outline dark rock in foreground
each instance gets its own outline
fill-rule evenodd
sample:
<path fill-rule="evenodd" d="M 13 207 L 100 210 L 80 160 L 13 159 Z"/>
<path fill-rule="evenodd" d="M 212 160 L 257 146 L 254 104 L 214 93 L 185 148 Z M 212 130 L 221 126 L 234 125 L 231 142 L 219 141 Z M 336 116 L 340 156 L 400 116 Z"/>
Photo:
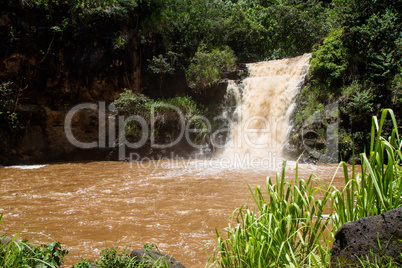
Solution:
<path fill-rule="evenodd" d="M 350 267 L 359 264 L 358 258 L 371 259 L 375 258 L 379 259 L 383 257 L 390 257 L 402 264 L 402 206 L 377 216 L 362 218 L 357 221 L 346 223 L 339 228 L 335 235 L 335 241 L 331 253 L 331 267 Z"/>
<path fill-rule="evenodd" d="M 167 255 L 154 250 L 146 249 L 136 249 L 138 250 L 133 250 L 130 255 L 130 257 L 135 258 L 140 262 L 144 261 L 149 263 L 152 266 L 155 262 L 160 262 L 167 265 L 167 267 L 172 268 L 186 268 L 181 263 L 174 258 Z"/>

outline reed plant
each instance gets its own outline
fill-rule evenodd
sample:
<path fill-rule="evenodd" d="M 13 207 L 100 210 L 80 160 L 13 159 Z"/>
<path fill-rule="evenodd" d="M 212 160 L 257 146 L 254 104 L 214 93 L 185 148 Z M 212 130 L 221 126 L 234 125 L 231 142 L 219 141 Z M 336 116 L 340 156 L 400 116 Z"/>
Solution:
<path fill-rule="evenodd" d="M 265 198 L 259 186 L 256 187 L 255 194 L 249 187 L 255 202 L 255 209 L 251 209 L 246 206 L 241 207 L 237 213 L 236 225 L 225 229 L 228 238 L 224 239 L 222 233 L 217 231 L 219 254 L 212 257 L 212 265 L 218 265 L 222 267 L 284 267 L 319 266 L 327 264 L 328 256 L 327 245 L 329 241 L 326 229 L 330 220 L 330 217 L 324 217 L 323 213 L 327 203 L 330 199 L 330 191 L 324 191 L 320 199 L 315 197 L 323 186 L 312 174 L 306 181 L 298 177 L 298 166 L 296 170 L 295 180 L 288 182 L 285 175 L 286 163 L 285 161 L 281 173 L 277 173 L 276 183 L 272 182 L 271 177 L 266 180 Z"/>
<path fill-rule="evenodd" d="M 401 149 L 402 145 L 399 135 L 397 123 L 393 111 L 386 108 L 381 115 L 380 121 L 374 116 L 372 121 L 370 150 L 359 155 L 362 161 L 361 174 L 356 174 L 357 168 L 354 161 L 350 167 L 343 160 L 337 168 L 342 168 L 346 184 L 338 190 L 331 182 L 329 186 L 324 185 L 322 180 L 311 175 L 307 181 L 299 178 L 297 165 L 295 178 L 288 183 L 285 174 L 286 162 L 283 166 L 282 172 L 277 174 L 275 184 L 269 177 L 267 180 L 265 198 L 259 186 L 253 191 L 249 188 L 255 202 L 255 208 L 251 209 L 246 205 L 235 211 L 228 227 L 216 232 L 218 244 L 218 248 L 209 261 L 209 266 L 230 267 L 329 267 L 330 255 L 330 246 L 333 241 L 335 232 L 342 224 L 364 217 L 377 215 L 398 207 L 402 205 Z M 387 114 L 390 114 L 392 127 L 388 136 L 383 134 L 383 130 L 387 122 Z M 379 267 L 378 264 L 362 259 L 363 267 Z M 385 263 L 394 263 L 391 259 Z M 328 212 L 325 216 L 324 209 Z"/>
<path fill-rule="evenodd" d="M 372 117 L 371 140 L 369 152 L 360 153 L 361 163 L 361 174 L 356 175 L 356 167 L 354 163 L 352 165 L 352 172 L 350 176 L 346 162 L 341 162 L 343 169 L 345 181 L 345 186 L 341 189 L 332 188 L 332 205 L 334 209 L 333 222 L 334 229 L 339 227 L 346 222 L 358 220 L 363 217 L 378 215 L 392 209 L 397 208 L 402 205 L 402 178 L 401 161 L 402 157 L 401 150 L 402 145 L 399 134 L 397 122 L 393 111 L 389 109 L 383 110 L 379 123 L 377 117 Z M 387 114 L 390 115 L 392 126 L 390 133 L 387 138 L 382 136 L 383 130 L 387 120 Z"/>

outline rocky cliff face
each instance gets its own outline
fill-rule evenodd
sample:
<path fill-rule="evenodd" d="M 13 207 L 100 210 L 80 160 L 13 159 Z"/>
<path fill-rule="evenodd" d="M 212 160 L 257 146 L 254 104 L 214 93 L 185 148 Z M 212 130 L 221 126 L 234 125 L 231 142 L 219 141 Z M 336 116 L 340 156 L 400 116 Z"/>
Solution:
<path fill-rule="evenodd" d="M 160 51 L 163 43 L 150 33 L 140 33 L 142 18 L 149 16 L 151 7 L 135 6 L 88 8 L 75 6 L 69 2 L 57 1 L 45 1 L 41 4 L 37 1 L 4 1 L 0 5 L 0 85 L 11 81 L 14 91 L 18 92 L 13 109 L 17 114 L 18 122 L 11 124 L 2 115 L 0 106 L 0 165 L 41 163 L 59 161 L 116 159 L 115 147 L 86 149 L 81 149 L 72 145 L 66 137 L 64 123 L 67 112 L 76 105 L 82 103 L 90 103 L 97 104 L 103 100 L 107 105 L 117 98 L 125 88 L 148 95 L 153 98 L 181 96 L 189 93 L 183 70 L 179 70 L 173 75 L 166 76 L 162 94 L 160 88 L 158 75 L 149 71 L 146 66 L 147 60 Z M 76 114 L 73 120 L 72 131 L 77 139 L 82 142 L 98 141 L 99 116 L 97 110 L 83 109 Z M 150 154 L 149 148 L 144 148 L 142 153 Z"/>
<path fill-rule="evenodd" d="M 138 49 L 137 18 L 133 17 L 123 23 L 110 18 L 106 20 L 94 19 L 86 21 L 88 25 L 70 26 L 66 25 L 64 29 L 54 25 L 55 19 L 45 18 L 50 15 L 40 9 L 27 7 L 19 8 L 8 6 L 1 11 L 0 20 L 0 37 L 2 41 L 0 45 L 0 81 L 11 81 L 20 86 L 27 87 L 24 93 L 24 102 L 45 105 L 53 109 L 59 109 L 69 105 L 87 101 L 113 100 L 121 89 L 126 87 L 139 90 L 140 85 L 140 63 Z M 58 13 L 61 18 L 70 12 L 61 6 Z M 70 17 L 65 17 L 64 21 L 73 19 Z"/>
<path fill-rule="evenodd" d="M 138 16 L 132 16 L 123 21 L 112 16 L 101 19 L 96 17 L 76 19 L 75 23 L 69 6 L 60 5 L 58 10 L 47 11 L 28 4 L 22 5 L 1 4 L 0 19 L 0 83 L 12 81 L 14 88 L 23 90 L 16 107 L 19 122 L 17 128 L 12 128 L 5 122 L 0 120 L 0 139 L 2 144 L 0 152 L 0 164 L 27 163 L 61 160 L 69 160 L 85 158 L 82 151 L 69 144 L 64 135 L 64 118 L 68 110 L 76 104 L 85 102 L 112 101 L 117 98 L 122 89 L 127 88 L 134 90 L 140 90 L 140 57 L 138 45 Z M 85 140 L 97 138 L 96 116 L 93 111 L 81 111 L 78 115 L 81 119 L 74 131 Z M 92 153 L 85 150 L 85 154 Z"/>
<path fill-rule="evenodd" d="M 125 88 L 142 93 L 152 98 L 167 98 L 186 95 L 190 93 L 182 66 L 173 74 L 166 74 L 161 87 L 159 74 L 152 73 L 147 67 L 148 60 L 165 51 L 161 37 L 155 36 L 152 30 L 140 30 L 145 19 L 151 17 L 153 7 L 139 2 L 120 1 L 118 5 L 92 8 L 76 5 L 71 1 L 7 1 L 0 2 L 0 85 L 11 82 L 13 90 L 17 92 L 12 110 L 17 113 L 18 122 L 11 124 L 1 115 L 2 109 L 0 100 L 0 165 L 41 163 L 58 161 L 115 159 L 113 155 L 115 148 L 81 149 L 75 147 L 67 140 L 63 123 L 67 112 L 76 105 L 82 103 L 91 103 L 98 104 L 100 100 L 108 104 L 115 100 Z M 98 137 L 97 110 L 80 110 L 76 115 L 79 119 L 73 127 L 74 135 L 83 142 L 95 141 Z M 223 98 L 227 83 L 221 83 L 207 94 L 193 95 L 197 100 L 208 104 Z M 178 150 L 187 154 L 187 147 L 179 145 Z M 149 147 L 142 151 L 150 154 Z M 0 96 L 3 90 L 0 86 Z"/>
<path fill-rule="evenodd" d="M 105 148 L 83 149 L 74 146 L 67 138 L 64 125 L 67 111 L 55 111 L 45 106 L 35 105 L 21 105 L 18 111 L 19 119 L 25 124 L 23 128 L 15 130 L 11 130 L 6 127 L 0 128 L 0 146 L 2 150 L 0 157 L 0 163 L 7 165 L 10 164 L 21 164 L 44 163 L 58 161 L 105 160 L 110 158 L 113 148 Z M 99 140 L 99 116 L 98 111 L 88 109 L 78 111 L 74 115 L 71 122 L 71 129 L 75 139 L 80 142 L 87 143 L 94 142 Z"/>

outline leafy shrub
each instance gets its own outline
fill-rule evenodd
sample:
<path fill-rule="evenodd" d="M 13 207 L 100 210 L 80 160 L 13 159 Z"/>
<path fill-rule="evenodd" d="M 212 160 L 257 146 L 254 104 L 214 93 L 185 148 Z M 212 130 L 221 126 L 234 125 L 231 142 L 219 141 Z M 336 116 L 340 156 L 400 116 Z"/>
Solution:
<path fill-rule="evenodd" d="M 164 78 L 166 75 L 173 74 L 175 70 L 174 65 L 175 56 L 176 56 L 174 52 L 169 51 L 166 58 L 161 54 L 157 57 L 153 56 L 152 60 L 147 61 L 149 62 L 148 69 L 149 69 L 154 73 L 159 75 L 159 88 L 161 96 L 163 96 L 163 92 L 162 90 L 164 83 Z M 170 61 L 169 60 L 167 57 L 169 57 Z"/>
<path fill-rule="evenodd" d="M 148 68 L 154 73 L 157 74 L 171 74 L 174 72 L 175 68 L 173 67 L 173 63 L 168 60 L 167 58 L 160 54 L 158 57 L 154 56 L 153 57 L 149 62 Z"/>
<path fill-rule="evenodd" d="M 130 90 L 125 89 L 120 95 L 120 97 L 113 102 L 115 109 L 114 113 L 117 115 L 123 115 L 127 116 L 134 115 L 140 115 L 148 118 L 149 110 L 149 104 L 153 101 L 142 94 L 138 93 L 134 93 Z"/>
<path fill-rule="evenodd" d="M 346 161 L 347 160 L 352 156 L 353 156 L 354 141 L 349 133 L 347 133 L 342 129 L 340 129 L 339 138 L 339 143 L 340 157 L 341 159 Z"/>
<path fill-rule="evenodd" d="M 181 97 L 177 97 L 169 99 L 155 100 L 149 98 L 142 94 L 138 93 L 134 93 L 130 90 L 125 89 L 123 93 L 120 94 L 120 97 L 113 102 L 115 106 L 114 114 L 117 115 L 131 116 L 132 115 L 139 115 L 143 117 L 148 120 L 152 112 L 156 113 L 165 112 L 170 110 L 169 105 L 173 106 L 177 108 L 185 115 L 186 119 L 190 119 L 197 115 L 202 115 L 203 111 L 197 104 L 190 96 Z"/>
<path fill-rule="evenodd" d="M 94 264 L 100 268 L 132 268 L 141 267 L 137 261 L 129 256 L 130 252 L 129 248 L 124 248 L 120 253 L 117 245 L 115 247 L 103 249 L 100 253 L 101 259 L 97 261 L 91 261 L 83 258 L 80 262 L 73 265 L 72 268 L 90 268 Z"/>
<path fill-rule="evenodd" d="M 350 117 L 351 121 L 360 124 L 368 117 L 370 117 L 374 111 L 373 94 L 370 90 L 364 90 L 366 91 L 357 92 L 351 97 L 346 107 L 347 111 L 350 113 Z"/>
<path fill-rule="evenodd" d="M 146 255 L 144 256 L 144 260 L 140 262 L 135 259 L 130 257 L 130 248 L 124 248 L 120 253 L 118 246 L 116 246 L 111 248 L 107 248 L 101 251 L 101 259 L 96 261 L 91 261 L 86 259 L 82 259 L 82 261 L 72 266 L 72 268 L 90 268 L 92 264 L 100 268 L 167 268 L 171 267 L 171 263 L 169 263 L 163 258 L 156 259 L 151 253 L 147 251 Z M 144 249 L 156 249 L 159 253 L 159 250 L 155 245 L 144 245 Z"/>
<path fill-rule="evenodd" d="M 130 259 L 129 253 L 130 253 L 128 248 L 123 249 L 122 253 L 118 253 L 118 247 L 116 246 L 112 248 L 107 248 L 101 251 L 101 253 L 102 257 L 98 263 L 98 267 L 113 268 L 126 268 L 137 267 L 135 259 L 131 258 Z"/>
<path fill-rule="evenodd" d="M 60 243 L 55 241 L 47 245 L 42 245 L 38 247 L 31 246 L 27 240 L 24 240 L 21 242 L 12 241 L 6 248 L 6 251 L 4 255 L 0 257 L 0 264 L 4 264 L 2 267 L 16 268 L 23 267 L 36 267 L 41 268 L 52 267 L 58 267 L 63 264 L 62 258 L 69 252 L 61 247 Z"/>
<path fill-rule="evenodd" d="M 166 141 L 167 138 L 171 140 L 181 131 L 182 123 L 186 124 L 190 122 L 196 128 L 201 129 L 196 138 L 198 140 L 204 135 L 207 129 L 206 123 L 199 117 L 204 114 L 204 110 L 189 96 L 183 97 L 177 97 L 165 100 L 154 100 L 138 93 L 134 93 L 130 90 L 125 90 L 118 99 L 113 102 L 115 107 L 114 115 L 118 116 L 119 115 L 127 116 L 138 115 L 144 119 L 150 127 L 152 123 L 154 124 L 153 133 L 151 133 L 157 141 Z M 136 140 L 142 136 L 142 130 L 140 124 L 134 121 L 130 121 L 126 126 L 125 135 L 127 135 L 129 139 Z M 178 116 L 177 112 L 176 108 L 182 113 L 183 117 Z M 182 118 L 185 122 L 180 122 Z"/>
<path fill-rule="evenodd" d="M 19 123 L 17 114 L 16 110 L 20 96 L 21 96 L 21 90 L 19 90 L 15 89 L 12 82 L 4 82 L 0 84 L 0 118 L 4 118 L 6 121 L 11 127 L 15 128 L 17 127 Z"/>
<path fill-rule="evenodd" d="M 49 267 L 53 268 L 61 266 L 63 262 L 62 258 L 69 252 L 67 250 L 62 248 L 60 243 L 55 241 L 47 245 L 42 245 L 37 247 L 29 244 L 28 240 L 22 240 L 21 242 L 17 242 L 16 239 L 19 236 L 17 235 L 6 245 L 2 244 L 2 242 L 7 240 L 0 240 L 0 247 L 2 251 L 0 255 L 0 267 L 15 268 L 26 267 L 45 268 Z M 3 213 L 0 216 L 0 224 L 3 217 Z M 6 235 L 0 236 L 0 237 L 0 238 L 5 239 Z"/>
<path fill-rule="evenodd" d="M 224 72 L 236 70 L 236 59 L 232 50 L 228 47 L 224 47 L 220 49 L 213 49 L 211 52 L 207 51 L 204 45 L 201 45 L 195 55 L 192 59 L 187 71 L 187 81 L 190 88 L 198 90 L 204 90 L 212 87 L 218 83 L 222 79 L 222 75 Z"/>
<path fill-rule="evenodd" d="M 113 41 L 113 45 L 114 49 L 124 49 L 126 45 L 127 42 L 124 36 L 120 35 L 120 33 L 115 33 L 115 39 Z"/>
<path fill-rule="evenodd" d="M 343 76 L 342 76 L 347 67 L 346 53 L 346 49 L 343 44 L 342 39 L 342 30 L 337 30 L 330 33 L 324 40 L 322 45 L 313 53 L 311 61 L 310 70 L 312 76 L 316 79 L 325 84 L 330 88 L 335 86 L 339 86 L 342 81 Z"/>

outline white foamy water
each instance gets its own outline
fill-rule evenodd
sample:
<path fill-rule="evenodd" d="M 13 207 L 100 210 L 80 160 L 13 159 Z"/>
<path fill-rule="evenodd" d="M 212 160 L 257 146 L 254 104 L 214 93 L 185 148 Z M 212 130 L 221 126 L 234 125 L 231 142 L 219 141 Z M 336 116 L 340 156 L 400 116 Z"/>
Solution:
<path fill-rule="evenodd" d="M 28 170 L 33 169 L 37 169 L 45 167 L 47 165 L 17 165 L 13 166 L 9 166 L 5 167 L 2 168 L 19 169 Z"/>
<path fill-rule="evenodd" d="M 225 150 L 219 155 L 228 157 L 237 155 L 241 157 L 248 155 L 252 157 L 267 158 L 267 162 L 282 161 L 282 151 L 290 130 L 289 125 L 290 117 L 294 107 L 295 98 L 301 87 L 308 70 L 310 54 L 305 55 L 293 58 L 260 62 L 256 63 L 247 64 L 250 76 L 243 81 L 244 87 L 243 95 L 234 113 L 235 120 L 231 127 L 230 139 Z M 236 85 L 231 83 L 229 89 L 237 94 L 234 96 L 238 99 L 237 91 L 232 88 Z"/>

